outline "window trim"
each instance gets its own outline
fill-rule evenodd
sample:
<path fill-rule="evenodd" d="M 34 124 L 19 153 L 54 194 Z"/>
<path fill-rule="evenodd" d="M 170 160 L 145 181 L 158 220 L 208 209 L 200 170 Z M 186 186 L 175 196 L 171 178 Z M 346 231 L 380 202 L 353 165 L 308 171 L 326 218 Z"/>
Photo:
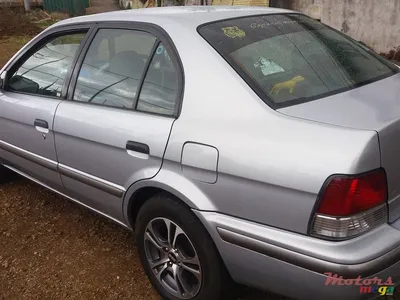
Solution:
<path fill-rule="evenodd" d="M 126 21 L 104 21 L 96 23 L 90 35 L 88 42 L 86 42 L 80 53 L 76 63 L 73 69 L 71 79 L 68 88 L 66 100 L 85 105 L 93 105 L 113 109 L 129 111 L 171 118 L 178 118 L 180 114 L 184 95 L 184 72 L 183 65 L 175 45 L 171 38 L 165 30 L 156 24 L 144 22 Z M 133 108 L 126 108 L 111 106 L 107 106 L 100 104 L 73 100 L 73 98 L 80 70 L 84 60 L 95 37 L 100 29 L 123 29 L 144 32 L 153 35 L 156 39 L 143 72 L 133 104 Z M 174 114 L 170 115 L 159 113 L 139 111 L 136 108 L 138 99 L 151 62 L 157 48 L 156 46 L 161 42 L 162 43 L 170 56 L 176 69 L 178 78 L 178 92 Z"/>
<path fill-rule="evenodd" d="M 28 44 L 29 46 L 25 48 L 11 61 L 6 66 L 4 71 L 8 72 L 4 82 L 4 91 L 15 94 L 20 94 L 59 100 L 64 100 L 67 94 L 67 90 L 75 64 L 82 50 L 84 45 L 88 40 L 88 38 L 93 27 L 93 23 L 86 23 L 82 24 L 78 24 L 61 26 L 50 29 L 34 37 Z M 75 54 L 70 67 L 65 78 L 61 92 L 61 96 L 59 97 L 38 94 L 16 91 L 10 91 L 8 88 L 8 81 L 11 77 L 31 56 L 48 42 L 60 36 L 78 33 L 86 33 L 86 34 Z"/>
<path fill-rule="evenodd" d="M 148 59 L 146 62 L 144 70 L 140 80 L 139 83 L 136 95 L 133 103 L 132 108 L 135 111 L 137 111 L 137 107 L 140 96 L 144 83 L 146 77 L 147 77 L 150 66 L 152 62 L 157 49 L 161 42 L 160 41 L 156 36 L 156 39 L 150 52 L 150 54 Z"/>
<path fill-rule="evenodd" d="M 366 50 L 370 54 L 385 65 L 395 73 L 391 74 L 385 74 L 372 79 L 361 82 L 357 84 L 352 88 L 345 87 L 337 90 L 306 98 L 297 99 L 280 103 L 276 103 L 260 86 L 257 82 L 250 77 L 245 70 L 235 65 L 235 60 L 225 57 L 201 34 L 200 29 L 203 27 L 217 23 L 239 19 L 264 16 L 285 15 L 303 16 L 314 20 L 316 20 L 304 14 L 296 12 L 286 12 L 267 14 L 269 13 L 262 13 L 216 20 L 204 23 L 198 26 L 196 30 L 197 32 L 234 71 L 240 76 L 250 89 L 254 91 L 259 98 L 272 109 L 276 110 L 287 107 L 305 103 L 321 99 L 355 89 L 390 77 L 400 73 L 400 69 L 395 67 L 394 64 L 379 55 L 370 49 Z M 333 31 L 357 44 L 358 42 L 349 36 L 338 30 L 326 24 L 321 22 L 324 26 Z"/>

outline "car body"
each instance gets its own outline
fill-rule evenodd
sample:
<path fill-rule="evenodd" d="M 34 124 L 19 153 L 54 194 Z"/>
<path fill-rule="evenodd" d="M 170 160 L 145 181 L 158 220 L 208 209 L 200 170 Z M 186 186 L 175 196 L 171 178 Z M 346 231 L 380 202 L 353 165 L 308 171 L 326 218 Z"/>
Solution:
<path fill-rule="evenodd" d="M 318 22 L 298 13 L 281 9 L 246 7 L 185 7 L 113 12 L 64 20 L 48 28 L 19 51 L 1 71 L 2 87 L 0 94 L 0 159 L 4 166 L 109 218 L 132 230 L 150 209 L 146 202 L 160 194 L 169 196 L 156 199 L 162 208 L 170 201 L 204 228 L 203 243 L 209 243 L 210 261 L 220 257 L 221 265 L 235 282 L 295 298 L 354 299 L 378 294 L 362 294 L 358 285 L 326 284 L 329 272 L 347 278 L 391 278 L 394 286 L 400 281 L 400 171 L 398 158 L 400 123 L 400 77 L 397 67 L 373 54 L 369 49 Z M 168 294 L 155 280 L 159 271 L 145 270 L 158 292 L 168 299 L 218 299 L 217 293 L 205 294 L 197 289 L 193 294 Z M 173 222 L 175 230 L 191 230 L 178 214 L 165 218 L 161 209 L 150 222 Z M 187 233 L 189 241 L 199 253 L 204 284 L 210 280 L 205 256 L 196 248 L 195 235 Z M 142 263 L 152 255 L 146 247 L 141 253 Z M 171 267 L 178 257 L 167 248 Z M 347 209 L 327 203 L 332 200 L 351 206 Z M 138 235 L 139 248 L 148 228 L 143 222 L 143 236 Z M 275 58 L 254 57 L 264 50 Z M 272 36 L 260 41 L 265 33 Z"/>

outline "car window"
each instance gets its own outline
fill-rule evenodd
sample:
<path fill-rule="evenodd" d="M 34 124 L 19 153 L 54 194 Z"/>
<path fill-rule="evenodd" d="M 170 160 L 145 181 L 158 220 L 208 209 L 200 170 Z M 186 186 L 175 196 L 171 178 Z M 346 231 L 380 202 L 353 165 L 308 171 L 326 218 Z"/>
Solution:
<path fill-rule="evenodd" d="M 55 38 L 47 43 L 27 59 L 8 80 L 6 89 L 10 91 L 27 93 L 57 97 L 61 97 L 62 88 L 67 74 L 72 65 L 72 61 L 80 44 L 85 37 L 85 33 L 76 33 L 72 34 L 66 34 Z"/>
<path fill-rule="evenodd" d="M 199 27 L 199 32 L 238 72 L 256 91 L 261 91 L 262 97 L 268 103 L 272 103 L 276 107 L 286 106 L 308 101 L 351 89 L 386 77 L 395 74 L 398 70 L 368 49 L 360 44 L 315 20 L 305 16 L 296 14 L 281 14 L 279 15 L 269 15 L 245 17 L 236 19 L 220 21 Z"/>
<path fill-rule="evenodd" d="M 86 102 L 108 106 L 123 108 L 132 108 L 136 95 L 147 61 L 154 46 L 156 39 L 153 35 L 144 32 L 124 29 L 100 29 L 93 41 L 84 60 L 78 77 L 73 99 L 77 101 Z"/>
<path fill-rule="evenodd" d="M 174 64 L 164 45 L 160 43 L 156 50 L 149 66 L 139 97 L 137 105 L 137 110 L 141 111 L 167 115 L 173 115 L 177 104 L 178 90 L 178 74 Z"/>

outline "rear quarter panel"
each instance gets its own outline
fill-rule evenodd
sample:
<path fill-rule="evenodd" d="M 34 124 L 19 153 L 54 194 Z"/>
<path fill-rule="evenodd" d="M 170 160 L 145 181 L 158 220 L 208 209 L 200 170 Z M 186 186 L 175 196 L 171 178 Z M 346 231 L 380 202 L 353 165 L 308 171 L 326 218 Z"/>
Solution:
<path fill-rule="evenodd" d="M 327 177 L 335 173 L 352 174 L 368 171 L 380 167 L 380 158 L 377 134 L 373 131 L 348 129 L 289 117 L 272 110 L 260 99 L 236 73 L 195 31 L 187 31 L 169 30 L 182 59 L 185 72 L 185 93 L 180 116 L 174 124 L 164 159 L 163 167 L 155 180 L 165 172 L 172 172 L 179 176 L 184 176 L 181 171 L 180 163 L 184 143 L 189 141 L 209 145 L 217 148 L 219 153 L 217 181 L 213 184 L 190 180 L 194 186 L 192 198 L 190 189 L 185 188 L 185 198 L 191 199 L 188 204 L 197 209 L 212 210 L 269 225 L 306 234 L 309 220 L 319 191 Z M 207 198 L 197 197 L 199 190 Z M 193 56 L 193 49 L 197 49 L 197 54 Z M 178 185 L 174 189 L 181 189 Z"/>

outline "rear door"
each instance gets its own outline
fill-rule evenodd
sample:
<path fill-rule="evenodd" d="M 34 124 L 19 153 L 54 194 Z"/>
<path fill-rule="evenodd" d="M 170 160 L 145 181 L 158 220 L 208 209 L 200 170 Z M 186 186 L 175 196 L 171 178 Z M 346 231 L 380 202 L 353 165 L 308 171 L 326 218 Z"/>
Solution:
<path fill-rule="evenodd" d="M 131 184 L 138 180 L 155 176 L 161 167 L 163 157 L 172 125 L 177 115 L 182 91 L 182 75 L 175 51 L 164 34 L 151 26 L 119 24 L 104 24 L 97 27 L 92 42 L 85 47 L 76 67 L 69 91 L 69 101 L 65 101 L 59 105 L 56 113 L 54 127 L 59 169 L 63 183 L 69 195 L 110 217 L 123 222 L 122 211 L 122 201 L 125 192 Z"/>
<path fill-rule="evenodd" d="M 6 69 L 7 75 L 4 90 L 0 92 L 0 157 L 3 163 L 24 173 L 47 185 L 60 191 L 63 187 L 57 171 L 57 159 L 54 142 L 53 127 L 53 122 L 56 109 L 65 97 L 68 85 L 68 74 L 71 74 L 73 64 L 76 59 L 89 28 L 85 26 L 57 28 L 38 38 L 31 48 L 24 50 Z"/>

